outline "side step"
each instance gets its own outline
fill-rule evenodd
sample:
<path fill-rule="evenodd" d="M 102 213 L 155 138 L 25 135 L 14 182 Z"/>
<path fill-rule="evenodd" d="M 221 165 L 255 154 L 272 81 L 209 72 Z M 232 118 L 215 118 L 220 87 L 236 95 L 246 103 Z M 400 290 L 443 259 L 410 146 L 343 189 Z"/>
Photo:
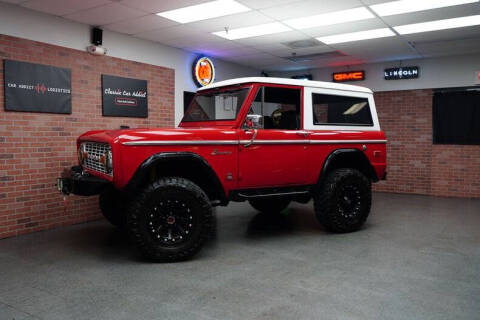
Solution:
<path fill-rule="evenodd" d="M 308 196 L 313 186 L 308 185 L 304 186 L 296 186 L 276 188 L 247 189 L 239 190 L 235 190 L 231 192 L 230 197 L 231 201 L 242 201 L 250 199 L 258 198 L 279 197 L 291 196 L 292 198 L 304 196 Z"/>

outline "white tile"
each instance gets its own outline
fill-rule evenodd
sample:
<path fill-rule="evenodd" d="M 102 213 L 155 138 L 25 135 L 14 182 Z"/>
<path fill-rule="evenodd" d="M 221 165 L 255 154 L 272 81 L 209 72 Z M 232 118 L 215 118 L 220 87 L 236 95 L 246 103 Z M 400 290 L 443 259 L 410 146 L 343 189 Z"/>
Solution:
<path fill-rule="evenodd" d="M 172 21 L 158 16 L 154 14 L 150 14 L 145 16 L 136 18 L 107 25 L 104 27 L 110 30 L 115 31 L 126 34 L 130 34 L 130 35 L 139 33 L 178 25 L 178 23 Z"/>
<path fill-rule="evenodd" d="M 171 27 L 158 29 L 150 31 L 144 32 L 139 33 L 134 35 L 137 37 L 154 41 L 162 42 L 163 41 L 173 39 L 177 39 L 189 37 L 194 38 L 198 37 L 200 39 L 205 34 L 187 25 L 179 25 Z"/>
<path fill-rule="evenodd" d="M 260 9 L 260 12 L 272 18 L 279 20 L 284 20 L 294 18 L 310 16 L 335 11 L 353 8 L 361 6 L 360 2 L 356 0 L 327 1 L 325 0 L 306 0 L 302 1 L 296 2 L 265 9 Z"/>
<path fill-rule="evenodd" d="M 302 30 L 303 33 L 313 37 L 327 36 L 332 35 L 338 34 L 355 32 L 359 31 L 376 29 L 389 27 L 379 19 L 375 18 L 366 20 L 340 24 L 327 26 L 316 27 Z"/>
<path fill-rule="evenodd" d="M 66 15 L 64 17 L 72 20 L 91 25 L 97 25 L 101 26 L 125 20 L 147 15 L 146 12 L 127 7 L 117 3 L 111 3 L 106 5 L 85 10 Z"/>
<path fill-rule="evenodd" d="M 262 9 L 269 8 L 281 5 L 284 5 L 290 3 L 303 1 L 301 0 L 236 0 L 239 2 L 252 9 Z"/>
<path fill-rule="evenodd" d="M 235 57 L 242 56 L 253 55 L 261 53 L 260 51 L 254 48 L 250 47 L 242 46 L 244 47 L 240 47 L 234 48 L 221 50 L 222 57 Z"/>
<path fill-rule="evenodd" d="M 179 48 L 189 47 L 196 46 L 210 46 L 215 47 L 217 43 L 219 47 L 226 48 L 229 43 L 225 40 L 211 35 L 205 35 L 195 36 L 189 35 L 182 37 L 177 37 L 169 39 L 163 40 L 161 41 L 163 44 Z M 235 44 L 230 43 L 229 48 L 232 48 Z"/>
<path fill-rule="evenodd" d="M 263 51 L 279 57 L 290 57 L 294 55 L 291 53 L 295 53 L 295 56 L 300 57 L 300 56 L 318 54 L 334 51 L 333 49 L 328 46 L 324 45 L 320 45 L 315 47 L 303 48 L 291 49 L 287 47 L 283 46 L 283 48 L 275 49 L 264 49 Z"/>
<path fill-rule="evenodd" d="M 212 32 L 223 31 L 225 27 L 232 29 L 245 27 L 263 24 L 275 21 L 274 20 L 256 11 L 248 12 L 221 17 L 206 20 L 190 23 L 189 25 L 201 31 L 208 32 Z"/>
<path fill-rule="evenodd" d="M 121 0 L 120 3 L 133 8 L 145 11 L 152 13 L 157 13 L 185 7 L 200 4 L 205 2 L 209 2 L 214 0 Z"/>
<path fill-rule="evenodd" d="M 437 9 L 398 15 L 383 17 L 382 18 L 384 21 L 392 26 L 395 26 L 409 24 L 423 22 L 437 20 L 480 14 L 480 3 L 476 3 L 472 4 L 451 7 L 441 8 Z"/>
<path fill-rule="evenodd" d="M 236 42 L 243 45 L 256 46 L 254 45 L 277 44 L 283 42 L 287 42 L 299 40 L 309 39 L 312 38 L 298 31 L 288 31 L 285 32 L 274 34 L 242 39 L 234 40 Z"/>
<path fill-rule="evenodd" d="M 23 2 L 21 5 L 27 8 L 51 14 L 60 16 L 73 13 L 79 11 L 88 9 L 104 5 L 111 2 L 107 0 L 88 0 L 76 1 L 54 0 L 30 0 L 32 1 Z"/>
<path fill-rule="evenodd" d="M 391 37 L 389 38 L 375 39 L 330 45 L 334 48 L 341 51 L 350 56 L 368 61 L 380 61 L 385 59 L 400 60 L 413 56 L 419 57 L 414 50 L 403 40 L 399 37 Z"/>
<path fill-rule="evenodd" d="M 407 35 L 402 36 L 407 40 L 416 43 L 428 42 L 449 41 L 457 40 L 468 39 L 473 42 L 480 46 L 480 26 L 471 26 L 473 27 L 468 27 L 451 29 L 438 31 L 426 32 Z"/>

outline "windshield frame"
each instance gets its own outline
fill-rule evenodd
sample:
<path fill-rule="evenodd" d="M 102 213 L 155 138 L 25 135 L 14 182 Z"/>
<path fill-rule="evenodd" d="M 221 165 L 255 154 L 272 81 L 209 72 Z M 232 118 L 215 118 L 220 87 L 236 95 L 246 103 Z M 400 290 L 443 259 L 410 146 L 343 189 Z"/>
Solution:
<path fill-rule="evenodd" d="M 190 105 L 194 100 L 197 95 L 213 94 L 227 92 L 232 91 L 236 91 L 244 89 L 248 89 L 245 96 L 243 103 L 240 105 L 235 118 L 229 119 L 198 120 L 185 120 L 185 112 L 180 123 L 180 127 L 183 124 L 187 126 L 193 126 L 209 124 L 232 125 L 236 123 L 241 115 L 246 103 L 250 100 L 250 97 L 252 93 L 253 84 L 249 83 L 250 84 L 233 85 L 222 87 L 204 90 L 200 90 L 196 92 L 192 100 L 187 109 L 190 108 Z"/>

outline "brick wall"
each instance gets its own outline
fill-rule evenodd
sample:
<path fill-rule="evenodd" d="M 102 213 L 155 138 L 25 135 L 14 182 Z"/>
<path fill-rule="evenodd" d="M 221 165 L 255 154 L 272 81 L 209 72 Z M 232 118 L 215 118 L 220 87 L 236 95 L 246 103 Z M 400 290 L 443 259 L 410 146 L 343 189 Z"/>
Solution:
<path fill-rule="evenodd" d="M 390 192 L 423 194 L 439 196 L 480 198 L 480 146 L 442 145 L 432 145 L 432 90 L 411 90 L 407 91 L 382 92 L 374 94 L 381 126 L 387 136 L 388 142 L 387 146 L 388 180 L 374 185 L 374 190 Z"/>
<path fill-rule="evenodd" d="M 4 112 L 3 60 L 0 64 L 0 238 L 92 220 L 100 217 L 97 198 L 69 196 L 66 208 L 62 198 L 54 187 L 55 179 L 64 168 L 76 163 L 76 137 L 85 131 L 95 128 L 113 129 L 125 124 L 132 127 L 163 126 L 174 126 L 174 70 L 105 56 L 94 56 L 85 52 L 8 36 L 0 35 L 0 60 L 9 59 L 70 68 L 72 76 L 72 115 L 12 112 Z M 110 117 L 102 117 L 101 102 L 101 74 L 115 75 L 148 80 L 148 89 L 149 119 Z"/>

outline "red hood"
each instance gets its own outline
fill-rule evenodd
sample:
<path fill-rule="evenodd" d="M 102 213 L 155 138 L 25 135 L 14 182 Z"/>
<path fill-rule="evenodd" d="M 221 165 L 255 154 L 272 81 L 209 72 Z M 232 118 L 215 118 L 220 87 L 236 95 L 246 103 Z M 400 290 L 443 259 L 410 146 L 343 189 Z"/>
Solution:
<path fill-rule="evenodd" d="M 233 129 L 219 128 L 214 127 L 210 128 L 165 128 L 151 129 L 147 128 L 112 130 L 101 130 L 89 131 L 85 133 L 78 138 L 78 141 L 86 141 L 107 142 L 111 144 L 121 143 L 133 141 L 138 141 L 169 140 L 173 141 L 192 140 L 226 140 L 234 138 L 235 130 Z"/>

